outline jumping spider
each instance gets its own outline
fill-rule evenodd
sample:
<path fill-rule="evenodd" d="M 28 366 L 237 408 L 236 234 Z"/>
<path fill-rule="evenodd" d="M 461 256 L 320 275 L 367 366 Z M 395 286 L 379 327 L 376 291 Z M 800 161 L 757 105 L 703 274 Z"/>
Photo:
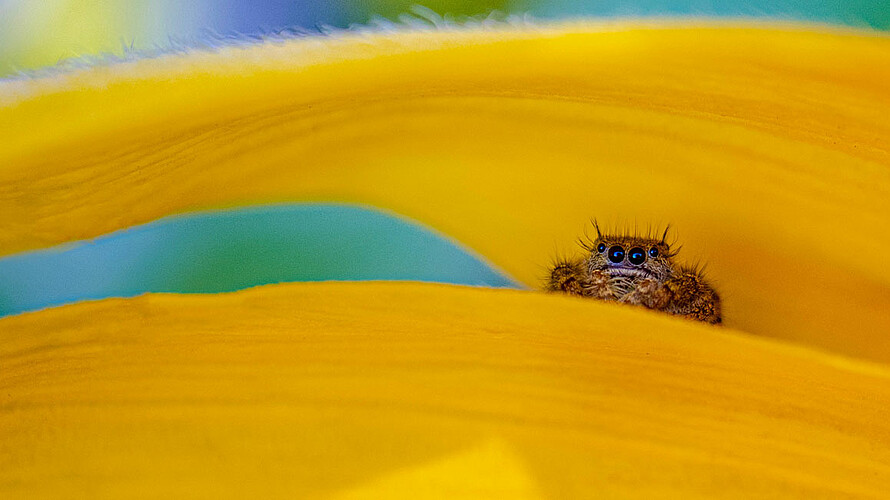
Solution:
<path fill-rule="evenodd" d="M 717 293 L 705 280 L 700 269 L 678 265 L 672 260 L 676 255 L 665 241 L 668 233 L 666 228 L 661 238 L 602 234 L 598 225 L 593 221 L 598 237 L 581 241 L 581 245 L 589 255 L 575 260 L 561 260 L 552 267 L 547 285 L 549 291 L 636 305 L 713 324 L 721 323 L 720 299 Z"/>

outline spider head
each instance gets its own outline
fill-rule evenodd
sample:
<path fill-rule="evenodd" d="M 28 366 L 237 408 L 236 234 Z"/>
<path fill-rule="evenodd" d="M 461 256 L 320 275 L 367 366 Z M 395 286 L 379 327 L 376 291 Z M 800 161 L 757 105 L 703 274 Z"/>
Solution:
<path fill-rule="evenodd" d="M 671 251 L 670 245 L 665 241 L 667 229 L 661 239 L 648 236 L 621 234 L 603 234 L 596 225 L 597 238 L 582 242 L 582 246 L 589 252 L 588 265 L 589 271 L 606 271 L 614 278 L 648 278 L 665 279 L 670 275 L 673 264 L 671 259 L 676 253 Z"/>

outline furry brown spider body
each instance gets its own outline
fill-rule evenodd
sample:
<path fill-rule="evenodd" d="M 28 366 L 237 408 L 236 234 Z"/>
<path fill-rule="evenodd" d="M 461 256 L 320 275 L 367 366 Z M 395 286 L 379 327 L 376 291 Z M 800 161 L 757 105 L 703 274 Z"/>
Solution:
<path fill-rule="evenodd" d="M 722 322 L 719 296 L 712 286 L 706 281 L 700 269 L 677 264 L 673 259 L 676 255 L 665 241 L 667 229 L 661 238 L 602 234 L 598 226 L 594 223 L 597 233 L 596 240 L 582 241 L 581 245 L 589 255 L 575 260 L 562 260 L 552 267 L 547 286 L 548 291 L 561 292 L 579 296 L 636 305 L 717 325 Z"/>

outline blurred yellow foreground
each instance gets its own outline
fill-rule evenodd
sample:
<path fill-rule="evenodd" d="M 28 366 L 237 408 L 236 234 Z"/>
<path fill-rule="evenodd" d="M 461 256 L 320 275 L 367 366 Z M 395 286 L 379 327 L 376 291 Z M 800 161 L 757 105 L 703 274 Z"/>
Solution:
<path fill-rule="evenodd" d="M 529 292 L 404 283 L 285 284 L 218 296 L 164 295 L 86 303 L 2 320 L 3 437 L 0 481 L 5 497 L 82 497 L 499 498 L 688 498 L 794 496 L 804 498 L 854 496 L 877 498 L 890 489 L 887 406 L 890 396 L 890 371 L 651 312 Z"/>
<path fill-rule="evenodd" d="M 577 24 L 559 26 L 340 36 L 141 61 L 0 84 L 0 255 L 99 235 L 185 211 L 285 201 L 351 201 L 387 208 L 444 231 L 532 287 L 556 253 L 569 251 L 590 216 L 612 224 L 674 223 L 688 257 L 705 259 L 724 299 L 726 329 L 714 328 L 640 310 L 540 293 L 398 283 L 276 285 L 223 296 L 157 296 L 79 304 L 0 320 L 0 498 L 97 497 L 553 498 L 880 497 L 890 490 L 890 258 L 890 39 L 882 35 L 776 26 Z"/>

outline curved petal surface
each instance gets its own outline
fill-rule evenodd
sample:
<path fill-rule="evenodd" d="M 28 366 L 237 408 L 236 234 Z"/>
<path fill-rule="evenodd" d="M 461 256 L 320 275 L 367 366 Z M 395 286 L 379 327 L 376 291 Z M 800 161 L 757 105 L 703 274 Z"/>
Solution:
<path fill-rule="evenodd" d="M 551 257 L 570 248 L 590 217 L 617 224 L 674 223 L 690 258 L 703 258 L 725 296 L 727 323 L 751 332 L 801 341 L 855 355 L 890 361 L 890 266 L 885 252 L 890 245 L 890 86 L 890 37 L 872 33 L 775 25 L 638 23 L 616 22 L 428 32 L 358 33 L 153 59 L 0 84 L 0 227 L 0 253 L 8 254 L 96 236 L 177 213 L 258 203 L 323 200 L 356 202 L 382 207 L 421 221 L 468 245 L 526 284 L 535 285 Z"/>
<path fill-rule="evenodd" d="M 890 396 L 890 372 L 885 368 L 642 310 L 538 293 L 410 283 L 309 283 L 273 285 L 225 295 L 158 295 L 84 303 L 0 319 L 0 496 L 7 498 L 109 497 L 278 498 L 751 498 L 881 498 L 890 488 L 890 429 L 886 420 Z"/>

